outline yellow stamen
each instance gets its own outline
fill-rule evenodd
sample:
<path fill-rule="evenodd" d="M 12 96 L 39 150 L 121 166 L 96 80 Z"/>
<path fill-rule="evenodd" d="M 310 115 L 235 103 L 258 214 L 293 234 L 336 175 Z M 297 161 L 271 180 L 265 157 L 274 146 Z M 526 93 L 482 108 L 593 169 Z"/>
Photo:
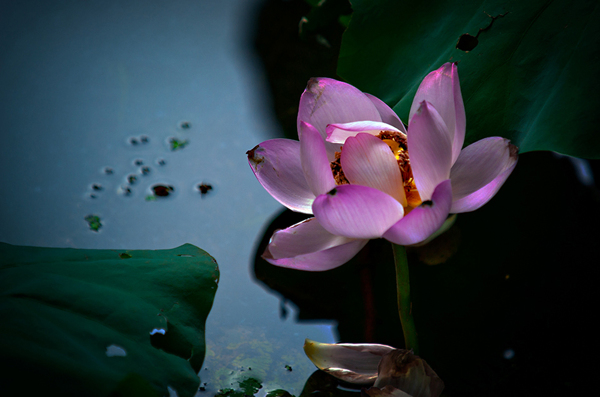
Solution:
<path fill-rule="evenodd" d="M 399 143 L 391 139 L 383 139 L 383 142 L 387 144 L 390 147 L 396 158 L 396 160 L 400 160 L 400 154 L 405 150 L 401 147 L 400 147 Z"/>

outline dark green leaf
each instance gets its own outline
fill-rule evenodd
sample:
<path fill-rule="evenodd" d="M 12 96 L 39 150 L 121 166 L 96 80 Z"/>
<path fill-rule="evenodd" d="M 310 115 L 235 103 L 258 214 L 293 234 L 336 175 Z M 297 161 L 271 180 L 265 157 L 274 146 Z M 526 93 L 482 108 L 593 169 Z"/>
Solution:
<path fill-rule="evenodd" d="M 169 387 L 181 397 L 194 395 L 199 385 L 198 371 L 202 364 L 205 352 L 204 327 L 217 287 L 219 271 L 213 258 L 197 247 L 187 244 L 171 250 L 142 251 L 90 250 L 26 247 L 0 244 L 0 349 L 3 363 L 11 363 L 2 371 L 2 385 L 9 390 L 21 390 L 21 395 L 45 395 L 49 389 L 54 395 L 77 396 L 121 396 L 150 395 L 142 390 L 153 390 L 157 396 L 169 395 Z"/>
<path fill-rule="evenodd" d="M 467 114 L 467 144 L 488 136 L 503 136 L 509 138 L 523 151 L 550 150 L 581 157 L 600 158 L 600 136 L 597 132 L 600 82 L 596 64 L 600 58 L 600 12 L 597 1 L 452 0 L 432 2 L 385 0 L 353 0 L 354 13 L 348 29 L 344 34 L 339 61 L 338 74 L 362 90 L 374 94 L 392 106 L 404 122 L 408 121 L 408 112 L 417 88 L 424 76 L 447 62 L 457 62 Z"/>

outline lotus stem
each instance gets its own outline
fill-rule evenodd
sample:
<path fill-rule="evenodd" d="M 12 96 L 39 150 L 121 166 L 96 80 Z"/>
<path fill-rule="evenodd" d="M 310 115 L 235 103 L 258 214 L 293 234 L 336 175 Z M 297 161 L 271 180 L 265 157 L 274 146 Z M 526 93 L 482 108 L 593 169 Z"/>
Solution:
<path fill-rule="evenodd" d="M 397 244 L 392 244 L 394 256 L 396 275 L 398 311 L 402 326 L 406 350 L 412 349 L 418 355 L 418 347 L 417 334 L 412 313 L 412 304 L 410 296 L 410 287 L 408 261 L 405 247 Z"/>

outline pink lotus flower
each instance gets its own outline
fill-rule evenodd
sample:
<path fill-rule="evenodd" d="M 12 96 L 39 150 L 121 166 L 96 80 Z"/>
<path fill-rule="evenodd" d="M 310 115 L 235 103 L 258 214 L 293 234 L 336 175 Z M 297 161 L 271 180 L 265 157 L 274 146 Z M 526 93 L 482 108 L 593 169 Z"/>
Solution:
<path fill-rule="evenodd" d="M 398 245 L 412 245 L 423 241 L 439 229 L 450 214 L 473 211 L 492 199 L 517 164 L 517 148 L 506 139 L 499 137 L 485 138 L 461 150 L 464 141 L 466 121 L 456 64 L 447 63 L 425 77 L 418 90 L 410 109 L 408 131 L 393 110 L 382 101 L 345 83 L 327 78 L 311 79 L 300 100 L 297 123 L 300 140 L 275 139 L 266 141 L 247 152 L 249 163 L 257 179 L 272 196 L 291 210 L 315 216 L 274 234 L 263 256 L 268 262 L 279 266 L 311 271 L 323 271 L 339 266 L 351 259 L 370 239 L 382 237 Z"/>

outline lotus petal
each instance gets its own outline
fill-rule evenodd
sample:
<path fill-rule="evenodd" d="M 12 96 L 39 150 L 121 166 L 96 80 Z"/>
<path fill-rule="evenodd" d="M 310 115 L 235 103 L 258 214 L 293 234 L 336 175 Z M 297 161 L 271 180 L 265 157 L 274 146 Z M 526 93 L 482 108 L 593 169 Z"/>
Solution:
<path fill-rule="evenodd" d="M 299 131 L 301 121 L 308 123 L 315 127 L 324 139 L 326 136 L 326 128 L 327 124 L 336 123 L 345 123 L 355 121 L 366 120 L 381 121 L 381 117 L 376 107 L 373 103 L 366 95 L 356 88 L 346 83 L 328 78 L 314 78 L 310 79 L 304 92 L 301 96 L 297 121 L 297 126 Z"/>
<path fill-rule="evenodd" d="M 311 207 L 315 197 L 307 183 L 302 168 L 300 157 L 300 142 L 286 139 L 273 139 L 261 143 L 247 152 L 248 161 L 256 177 L 263 187 L 279 202 L 293 211 L 312 214 Z"/>
<path fill-rule="evenodd" d="M 337 378 L 350 383 L 367 385 L 372 383 L 376 380 L 378 373 L 378 367 L 381 357 L 395 349 L 391 346 L 376 344 L 359 344 L 343 343 L 333 344 L 321 343 L 307 339 L 305 340 L 304 350 L 309 359 L 320 369 L 328 373 Z"/>
<path fill-rule="evenodd" d="M 263 254 L 263 258 L 273 265 L 307 271 L 325 271 L 340 266 L 349 260 L 365 246 L 368 241 L 348 238 L 331 234 L 324 229 L 315 218 L 310 218 L 283 230 L 279 230 L 274 233 L 268 246 Z"/>
<path fill-rule="evenodd" d="M 371 187 L 356 185 L 341 185 L 329 192 L 316 198 L 313 204 L 313 211 L 320 224 L 332 234 L 353 238 L 367 239 L 378 238 L 403 216 L 403 207 L 398 201 L 389 195 Z"/>

